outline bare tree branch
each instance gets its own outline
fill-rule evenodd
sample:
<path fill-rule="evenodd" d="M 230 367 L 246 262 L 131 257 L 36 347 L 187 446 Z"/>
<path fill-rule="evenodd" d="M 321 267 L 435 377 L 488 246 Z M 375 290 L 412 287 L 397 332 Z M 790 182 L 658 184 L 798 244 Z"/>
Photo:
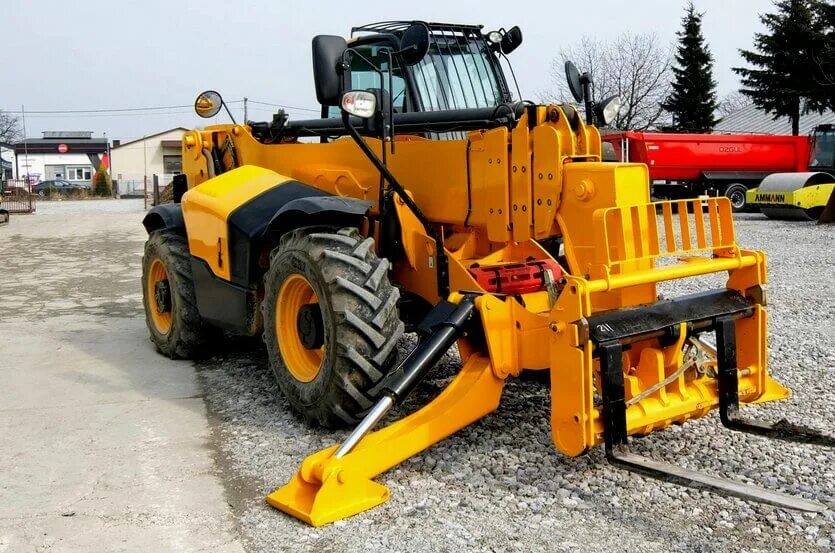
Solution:
<path fill-rule="evenodd" d="M 21 136 L 21 130 L 18 117 L 15 116 L 6 112 L 0 111 L 0 143 L 9 144 L 16 142 Z"/>
<path fill-rule="evenodd" d="M 670 46 L 662 45 L 655 34 L 637 34 L 625 33 L 613 39 L 603 41 L 585 35 L 579 43 L 561 50 L 558 57 L 553 60 L 550 71 L 551 85 L 549 89 L 538 94 L 541 101 L 558 103 L 573 102 L 565 79 L 564 64 L 566 60 L 573 60 L 580 70 L 590 72 L 594 80 L 594 94 L 598 101 L 613 95 L 620 95 L 623 106 L 612 127 L 618 129 L 630 129 L 643 130 L 660 126 L 664 121 L 665 113 L 660 105 L 670 92 L 672 50 Z"/>
<path fill-rule="evenodd" d="M 738 110 L 748 106 L 752 103 L 750 99 L 739 91 L 734 91 L 724 96 L 719 102 L 718 111 L 720 116 L 724 117 Z"/>

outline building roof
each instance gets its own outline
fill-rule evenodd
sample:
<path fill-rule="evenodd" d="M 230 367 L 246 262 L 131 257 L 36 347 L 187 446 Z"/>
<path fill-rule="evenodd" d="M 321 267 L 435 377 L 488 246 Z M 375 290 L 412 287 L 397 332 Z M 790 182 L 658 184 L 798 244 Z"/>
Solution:
<path fill-rule="evenodd" d="M 176 127 L 165 130 L 149 135 L 138 138 L 127 142 L 123 142 L 119 144 L 112 147 L 111 150 L 115 150 L 130 144 L 138 143 L 139 142 L 157 137 L 177 130 L 185 132 L 190 130 L 184 127 Z"/>
<path fill-rule="evenodd" d="M 45 139 L 91 139 L 92 137 L 93 131 L 42 131 L 43 137 Z"/>
<path fill-rule="evenodd" d="M 742 133 L 781 134 L 786 135 L 791 134 L 791 122 L 789 118 L 782 117 L 775 120 L 771 114 L 762 111 L 752 104 L 734 112 L 723 118 L 714 128 L 714 133 Z M 801 115 L 798 132 L 802 135 L 809 135 L 815 127 L 822 124 L 835 124 L 835 112 L 827 111 L 822 114 L 815 112 Z"/>
<path fill-rule="evenodd" d="M 31 154 L 36 153 L 62 153 L 58 151 L 59 145 L 63 144 L 68 147 L 67 154 L 104 153 L 107 149 L 107 139 L 103 138 L 28 138 L 13 145 L 16 154 L 27 152 Z"/>

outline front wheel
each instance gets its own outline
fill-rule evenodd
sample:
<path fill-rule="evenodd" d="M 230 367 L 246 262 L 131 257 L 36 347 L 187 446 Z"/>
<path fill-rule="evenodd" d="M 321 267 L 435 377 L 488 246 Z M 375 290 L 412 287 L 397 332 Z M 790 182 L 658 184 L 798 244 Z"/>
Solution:
<path fill-rule="evenodd" d="M 356 424 L 378 398 L 379 394 L 375 387 L 393 367 L 397 359 L 397 342 L 405 329 L 398 312 L 399 291 L 388 280 L 389 261 L 375 256 L 372 238 L 364 238 L 353 227 L 339 230 L 298 229 L 283 236 L 279 246 L 272 252 L 270 266 L 264 278 L 265 296 L 263 301 L 264 337 L 270 364 L 280 388 L 293 408 L 308 420 L 330 428 Z"/>

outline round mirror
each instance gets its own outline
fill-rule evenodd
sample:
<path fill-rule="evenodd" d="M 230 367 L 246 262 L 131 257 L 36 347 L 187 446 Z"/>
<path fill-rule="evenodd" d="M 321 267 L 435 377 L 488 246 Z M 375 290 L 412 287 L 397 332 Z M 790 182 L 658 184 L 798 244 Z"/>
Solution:
<path fill-rule="evenodd" d="M 430 44 L 430 35 L 429 30 L 426 24 L 421 22 L 417 22 L 408 27 L 403 33 L 401 37 L 399 54 L 406 65 L 414 65 L 423 59 L 428 52 Z"/>
<path fill-rule="evenodd" d="M 569 89 L 576 102 L 583 102 L 583 97 L 580 74 L 574 63 L 570 61 L 566 61 L 565 66 L 565 73 Z"/>
<path fill-rule="evenodd" d="M 223 101 L 221 95 L 215 91 L 210 90 L 202 93 L 196 99 L 194 106 L 195 111 L 201 118 L 210 118 L 216 116 L 223 105 Z"/>

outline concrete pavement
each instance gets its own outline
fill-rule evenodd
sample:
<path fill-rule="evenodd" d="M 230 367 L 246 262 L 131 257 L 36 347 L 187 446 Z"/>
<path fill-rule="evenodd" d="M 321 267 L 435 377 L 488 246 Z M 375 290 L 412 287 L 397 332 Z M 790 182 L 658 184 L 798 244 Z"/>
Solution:
<path fill-rule="evenodd" d="M 12 216 L 11 224 L 0 230 L 0 425 L 0 551 L 243 551 L 213 456 L 212 433 L 192 363 L 174 362 L 157 355 L 148 339 L 142 316 L 139 277 L 143 231 L 140 225 L 141 202 L 42 203 L 36 216 Z"/>

